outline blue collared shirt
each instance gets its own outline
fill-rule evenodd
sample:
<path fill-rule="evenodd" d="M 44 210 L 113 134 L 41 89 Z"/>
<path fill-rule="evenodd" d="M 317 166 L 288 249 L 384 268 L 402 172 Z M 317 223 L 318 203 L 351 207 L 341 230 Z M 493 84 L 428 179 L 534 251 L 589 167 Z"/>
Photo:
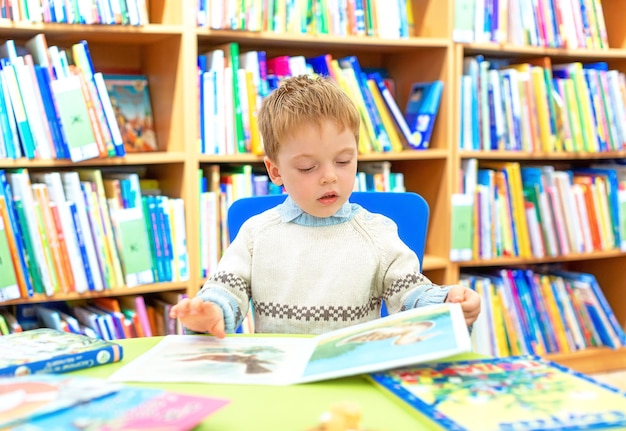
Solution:
<path fill-rule="evenodd" d="M 333 215 L 329 217 L 316 217 L 305 212 L 288 196 L 284 203 L 280 204 L 277 209 L 281 217 L 281 221 L 285 223 L 292 222 L 304 226 L 318 227 L 319 226 L 328 226 L 343 223 L 352 219 L 358 210 L 362 208 L 360 205 L 352 203 L 348 201 Z"/>

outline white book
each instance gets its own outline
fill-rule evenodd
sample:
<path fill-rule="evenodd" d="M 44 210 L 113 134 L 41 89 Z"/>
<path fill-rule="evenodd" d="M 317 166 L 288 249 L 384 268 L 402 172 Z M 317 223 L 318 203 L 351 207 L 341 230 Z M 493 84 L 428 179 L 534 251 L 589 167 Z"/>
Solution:
<path fill-rule="evenodd" d="M 564 220 L 569 240 L 571 251 L 575 253 L 582 253 L 584 249 L 583 241 L 581 231 L 582 229 L 572 194 L 572 184 L 568 173 L 564 171 L 554 171 L 554 181 L 557 188 L 564 215 Z"/>
<path fill-rule="evenodd" d="M 174 275 L 176 281 L 186 281 L 190 278 L 189 259 L 187 245 L 186 227 L 185 216 L 184 200 L 180 198 L 169 198 L 169 210 L 172 229 L 172 247 L 174 256 Z"/>
<path fill-rule="evenodd" d="M 220 135 L 218 127 L 216 92 L 217 94 L 216 81 L 216 70 L 210 70 L 202 74 L 203 96 L 202 104 L 203 108 L 203 125 L 204 133 L 201 151 L 204 154 L 208 154 L 215 155 L 219 154 L 219 139 Z"/>
<path fill-rule="evenodd" d="M 43 111 L 43 104 L 39 87 L 37 82 L 33 80 L 33 75 L 24 61 L 24 57 L 18 57 L 13 63 L 13 67 L 15 71 L 16 78 L 18 82 L 27 119 L 34 138 L 37 158 L 44 159 L 51 159 L 55 153 L 46 116 Z"/>
<path fill-rule="evenodd" d="M 104 282 L 96 250 L 96 247 L 89 220 L 85 201 L 81 188 L 79 176 L 77 172 L 61 172 L 65 194 L 67 199 L 75 204 L 79 222 L 83 237 L 88 261 L 93 280 L 95 292 L 104 290 Z"/>
<path fill-rule="evenodd" d="M 591 235 L 590 222 L 585 199 L 584 191 L 581 185 L 577 184 L 572 184 L 571 189 L 580 222 L 582 238 L 583 240 L 583 252 L 593 252 L 594 250 L 593 241 Z"/>
<path fill-rule="evenodd" d="M 234 103 L 235 91 L 233 79 L 232 68 L 230 67 L 224 67 L 224 95 L 225 123 L 226 139 L 225 154 L 236 154 L 236 139 Z"/>

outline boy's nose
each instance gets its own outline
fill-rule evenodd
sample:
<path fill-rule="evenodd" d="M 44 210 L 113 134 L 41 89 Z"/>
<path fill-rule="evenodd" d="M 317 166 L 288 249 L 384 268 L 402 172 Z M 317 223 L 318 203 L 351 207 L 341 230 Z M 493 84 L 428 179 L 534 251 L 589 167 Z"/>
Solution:
<path fill-rule="evenodd" d="M 328 184 L 333 183 L 337 181 L 337 176 L 334 171 L 333 169 L 328 169 L 324 171 L 322 178 L 322 183 L 324 184 Z"/>

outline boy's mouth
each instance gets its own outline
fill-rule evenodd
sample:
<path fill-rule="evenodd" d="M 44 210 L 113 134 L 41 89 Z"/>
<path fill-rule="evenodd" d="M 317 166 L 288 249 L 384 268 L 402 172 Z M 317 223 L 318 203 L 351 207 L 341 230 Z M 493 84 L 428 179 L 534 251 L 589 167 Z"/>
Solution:
<path fill-rule="evenodd" d="M 329 192 L 327 193 L 326 193 L 321 197 L 317 200 L 320 201 L 322 203 L 326 204 L 334 202 L 338 197 L 337 193 L 333 192 Z"/>

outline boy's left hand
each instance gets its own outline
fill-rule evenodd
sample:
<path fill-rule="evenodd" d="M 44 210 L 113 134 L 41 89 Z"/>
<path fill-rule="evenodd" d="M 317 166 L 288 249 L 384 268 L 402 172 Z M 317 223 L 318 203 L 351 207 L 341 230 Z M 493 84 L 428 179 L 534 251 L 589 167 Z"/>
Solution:
<path fill-rule="evenodd" d="M 460 303 L 462 308 L 467 325 L 469 326 L 475 322 L 481 310 L 481 303 L 480 296 L 473 290 L 463 286 L 457 285 L 451 287 L 445 300 L 445 302 L 456 303 Z"/>

